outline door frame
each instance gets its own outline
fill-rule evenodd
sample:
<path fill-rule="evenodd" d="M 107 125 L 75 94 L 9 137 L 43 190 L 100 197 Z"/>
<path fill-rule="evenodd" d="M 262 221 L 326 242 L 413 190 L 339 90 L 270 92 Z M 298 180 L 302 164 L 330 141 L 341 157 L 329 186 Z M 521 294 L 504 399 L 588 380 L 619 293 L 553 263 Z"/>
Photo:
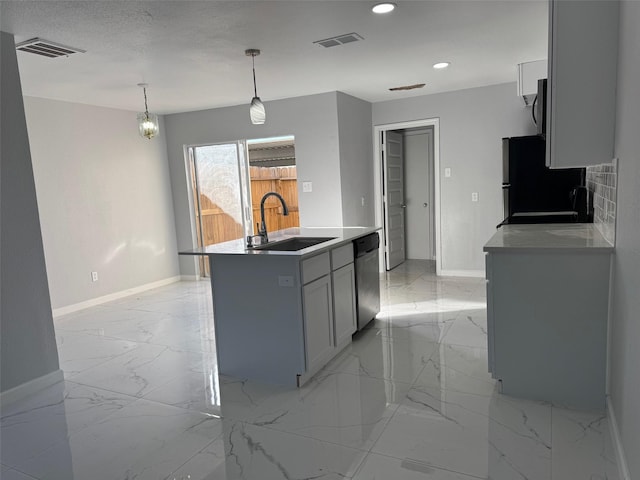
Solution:
<path fill-rule="evenodd" d="M 440 192 L 440 143 L 439 118 L 426 119 L 400 122 L 378 125 L 374 125 L 373 130 L 374 145 L 373 146 L 374 156 L 373 160 L 374 172 L 374 190 L 375 224 L 381 226 L 383 239 L 385 235 L 384 228 L 383 213 L 384 201 L 383 197 L 382 172 L 383 165 L 381 156 L 382 152 L 380 146 L 381 133 L 388 130 L 395 130 L 419 127 L 433 127 L 433 151 L 434 163 L 433 178 L 434 200 L 434 227 L 436 275 L 441 275 L 441 267 L 442 263 L 441 252 L 441 210 L 440 205 L 441 201 Z M 384 260 L 381 255 L 380 268 L 381 273 L 385 271 Z"/>

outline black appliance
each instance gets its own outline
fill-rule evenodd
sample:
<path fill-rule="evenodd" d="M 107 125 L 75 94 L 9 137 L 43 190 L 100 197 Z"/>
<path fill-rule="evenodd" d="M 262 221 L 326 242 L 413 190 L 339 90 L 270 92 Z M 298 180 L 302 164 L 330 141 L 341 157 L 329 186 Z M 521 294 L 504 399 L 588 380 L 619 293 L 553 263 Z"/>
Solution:
<path fill-rule="evenodd" d="M 537 95 L 533 102 L 532 109 L 533 122 L 536 126 L 538 135 L 546 136 L 547 126 L 547 79 L 539 79 L 537 86 Z"/>
<path fill-rule="evenodd" d="M 574 209 L 578 214 L 577 223 L 593 223 L 593 195 L 591 194 L 586 186 L 578 186 L 572 190 L 571 195 L 572 202 Z"/>
<path fill-rule="evenodd" d="M 377 314 L 380 310 L 380 288 L 379 265 L 379 237 L 378 233 L 373 233 L 368 235 L 361 237 L 353 241 L 354 248 L 355 266 L 357 323 L 357 329 L 358 331 L 365 327 Z"/>
<path fill-rule="evenodd" d="M 545 140 L 540 136 L 531 136 L 503 138 L 503 202 L 505 223 L 568 223 L 580 221 L 588 217 L 587 196 L 584 189 L 586 172 L 584 168 L 559 169 L 549 169 L 545 164 Z"/>

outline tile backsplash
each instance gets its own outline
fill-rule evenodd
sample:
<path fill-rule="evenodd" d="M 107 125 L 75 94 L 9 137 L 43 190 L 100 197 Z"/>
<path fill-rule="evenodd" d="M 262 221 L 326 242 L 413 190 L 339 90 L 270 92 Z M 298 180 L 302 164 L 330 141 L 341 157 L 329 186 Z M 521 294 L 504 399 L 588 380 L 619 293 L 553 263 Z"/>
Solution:
<path fill-rule="evenodd" d="M 609 164 L 604 164 L 595 166 L 587 167 L 586 172 L 586 181 L 589 192 L 593 197 L 594 219 L 595 226 L 608 241 L 613 244 L 615 243 L 615 229 L 617 197 L 617 159 L 615 159 Z"/>

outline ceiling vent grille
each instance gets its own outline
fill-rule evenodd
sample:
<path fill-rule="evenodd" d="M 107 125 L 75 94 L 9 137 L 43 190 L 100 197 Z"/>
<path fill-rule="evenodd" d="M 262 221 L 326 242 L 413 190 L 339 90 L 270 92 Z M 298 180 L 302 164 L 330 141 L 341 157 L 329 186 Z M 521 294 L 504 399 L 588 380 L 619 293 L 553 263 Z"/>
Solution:
<path fill-rule="evenodd" d="M 362 36 L 354 32 L 350 33 L 344 34 L 333 37 L 328 38 L 321 40 L 315 41 L 312 43 L 320 45 L 326 48 L 342 45 L 359 41 L 364 39 Z"/>
<path fill-rule="evenodd" d="M 68 56 L 77 53 L 85 53 L 85 50 L 67 46 L 39 38 L 34 38 L 20 43 L 15 46 L 17 50 L 51 58 L 55 58 L 63 56 Z"/>
<path fill-rule="evenodd" d="M 389 88 L 390 91 L 403 91 L 417 89 L 423 88 L 426 84 L 425 83 L 421 83 L 419 84 L 415 84 L 403 86 L 401 86 Z"/>

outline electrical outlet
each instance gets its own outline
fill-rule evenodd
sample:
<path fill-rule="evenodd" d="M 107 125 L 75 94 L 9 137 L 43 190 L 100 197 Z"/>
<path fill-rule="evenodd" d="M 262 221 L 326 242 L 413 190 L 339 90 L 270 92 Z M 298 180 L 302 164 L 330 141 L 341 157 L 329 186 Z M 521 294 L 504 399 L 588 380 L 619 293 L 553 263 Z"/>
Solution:
<path fill-rule="evenodd" d="M 303 188 L 303 192 L 308 193 L 308 192 L 312 192 L 312 182 L 308 181 L 306 181 L 302 183 Z"/>
<path fill-rule="evenodd" d="M 98 280 L 98 272 L 94 272 L 96 271 L 92 272 L 91 273 L 91 277 L 93 282 L 99 281 Z"/>
<path fill-rule="evenodd" d="M 278 285 L 282 287 L 293 287 L 293 276 L 278 276 Z"/>
<path fill-rule="evenodd" d="M 451 177 L 451 168 L 445 168 L 444 170 L 444 174 L 447 178 Z"/>
<path fill-rule="evenodd" d="M 478 192 L 473 192 L 472 195 L 472 199 L 471 197 L 472 202 L 478 202 Z"/>

